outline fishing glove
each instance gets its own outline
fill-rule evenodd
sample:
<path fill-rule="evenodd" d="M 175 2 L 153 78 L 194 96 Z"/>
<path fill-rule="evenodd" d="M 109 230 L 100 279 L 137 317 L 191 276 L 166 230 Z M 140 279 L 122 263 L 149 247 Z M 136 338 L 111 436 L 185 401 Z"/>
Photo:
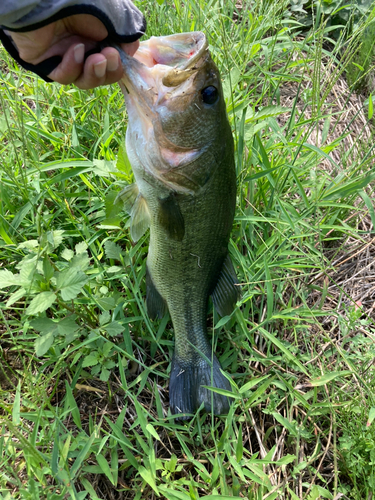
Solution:
<path fill-rule="evenodd" d="M 146 23 L 143 15 L 133 4 L 130 0 L 5 0 L 0 0 L 0 39 L 8 53 L 24 68 L 33 72 L 48 82 L 53 81 L 46 76 L 59 65 L 63 58 L 59 55 L 51 57 L 35 65 L 22 60 L 19 55 L 17 48 L 6 31 L 26 32 L 38 29 L 66 17 L 78 14 L 90 14 L 98 18 L 104 25 L 108 32 L 107 41 L 122 43 L 130 43 L 136 41 L 145 33 Z M 101 48 L 99 47 L 86 53 L 86 57 L 95 52 L 100 52 Z"/>

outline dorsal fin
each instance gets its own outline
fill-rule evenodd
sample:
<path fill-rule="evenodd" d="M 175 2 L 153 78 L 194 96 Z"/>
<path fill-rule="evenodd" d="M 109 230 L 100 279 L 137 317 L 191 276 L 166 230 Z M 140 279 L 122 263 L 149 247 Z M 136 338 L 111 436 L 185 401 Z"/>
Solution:
<path fill-rule="evenodd" d="M 225 316 L 230 315 L 233 311 L 237 301 L 240 297 L 240 290 L 236 274 L 231 260 L 229 254 L 228 254 L 225 260 L 216 286 L 212 294 L 212 298 L 214 305 L 220 316 Z"/>
<path fill-rule="evenodd" d="M 185 232 L 184 220 L 175 194 L 170 192 L 170 195 L 166 198 L 159 200 L 159 207 L 158 220 L 160 224 L 167 232 L 170 238 L 179 241 L 183 239 Z"/>
<path fill-rule="evenodd" d="M 146 268 L 146 300 L 147 310 L 149 317 L 153 320 L 157 318 L 161 319 L 167 311 L 167 307 L 166 303 L 156 288 L 154 284 L 151 276 L 147 267 Z"/>
<path fill-rule="evenodd" d="M 123 202 L 124 206 L 124 210 L 129 214 L 130 214 L 133 206 L 139 193 L 139 189 L 136 183 L 132 183 L 134 184 L 127 185 L 123 190 L 119 192 L 114 202 L 115 203 L 116 203 L 121 200 Z"/>
<path fill-rule="evenodd" d="M 139 240 L 143 235 L 146 231 L 150 225 L 150 213 L 145 198 L 139 193 L 135 201 L 131 211 L 131 218 L 130 231 L 131 237 L 135 242 Z"/>

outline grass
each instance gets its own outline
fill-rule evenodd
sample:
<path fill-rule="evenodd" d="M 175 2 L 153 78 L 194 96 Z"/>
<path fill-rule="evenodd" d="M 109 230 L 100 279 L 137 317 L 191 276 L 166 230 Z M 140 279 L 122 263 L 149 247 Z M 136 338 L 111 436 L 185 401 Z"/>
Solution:
<path fill-rule="evenodd" d="M 126 116 L 123 99 L 117 85 L 88 91 L 46 83 L 19 69 L 2 50 L 0 98 L 1 163 L 0 168 L 0 385 L 0 499 L 139 499 L 164 498 L 171 500 L 246 498 L 251 500 L 340 498 L 371 499 L 375 487 L 374 314 L 374 136 L 369 121 L 372 110 L 350 90 L 343 77 L 356 47 L 372 18 L 347 40 L 328 52 L 329 33 L 322 26 L 301 38 L 298 25 L 283 17 L 284 4 L 245 1 L 238 8 L 226 1 L 138 3 L 149 19 L 148 35 L 203 29 L 209 36 L 211 51 L 221 71 L 229 117 L 235 138 L 238 197 L 230 250 L 242 287 L 242 298 L 231 317 L 220 318 L 211 309 L 212 341 L 233 386 L 233 403 L 228 417 L 216 418 L 199 412 L 190 422 L 176 423 L 168 414 L 168 376 L 173 348 L 173 331 L 168 316 L 157 322 L 149 321 L 144 306 L 147 235 L 134 245 L 129 238 L 128 217 L 113 202 L 119 190 L 133 178 L 124 147 Z"/>

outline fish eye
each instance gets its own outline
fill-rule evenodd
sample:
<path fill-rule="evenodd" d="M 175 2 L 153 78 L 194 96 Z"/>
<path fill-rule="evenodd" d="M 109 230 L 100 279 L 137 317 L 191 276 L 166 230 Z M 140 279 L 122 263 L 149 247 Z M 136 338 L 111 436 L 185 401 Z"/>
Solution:
<path fill-rule="evenodd" d="M 213 86 L 208 86 L 201 91 L 202 98 L 204 103 L 209 104 L 213 104 L 217 101 L 219 93 L 218 92 L 217 88 Z"/>

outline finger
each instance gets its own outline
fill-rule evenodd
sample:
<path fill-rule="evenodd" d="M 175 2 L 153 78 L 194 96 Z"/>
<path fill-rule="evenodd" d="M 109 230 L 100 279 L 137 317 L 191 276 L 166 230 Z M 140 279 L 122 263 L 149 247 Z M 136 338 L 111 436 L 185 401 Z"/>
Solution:
<path fill-rule="evenodd" d="M 64 55 L 62 61 L 48 76 L 50 78 L 55 81 L 59 83 L 64 84 L 74 83 L 80 76 L 82 72 L 84 64 L 85 49 L 85 45 L 83 43 L 79 43 L 68 48 L 68 49 Z"/>
<path fill-rule="evenodd" d="M 117 50 L 111 47 L 107 47 L 100 52 L 90 55 L 83 64 L 85 47 L 82 43 L 71 47 L 67 50 L 60 65 L 47 76 L 58 83 L 65 84 L 73 83 L 78 87 L 82 89 L 91 89 L 103 85 L 112 84 L 119 81 L 123 75 L 123 69 L 121 63 L 120 57 Z M 127 53 L 133 55 L 139 47 L 139 40 L 130 44 L 122 44 Z"/>
<path fill-rule="evenodd" d="M 123 71 L 119 55 L 117 50 L 108 46 L 99 54 L 93 54 L 88 57 L 85 63 L 83 71 L 79 78 L 75 81 L 75 85 L 82 89 L 90 89 L 102 85 L 112 84 L 120 80 L 123 74 Z"/>
<path fill-rule="evenodd" d="M 121 46 L 126 53 L 131 56 L 133 56 L 138 49 L 140 44 L 139 40 L 136 41 L 131 43 L 126 43 L 121 44 Z"/>

